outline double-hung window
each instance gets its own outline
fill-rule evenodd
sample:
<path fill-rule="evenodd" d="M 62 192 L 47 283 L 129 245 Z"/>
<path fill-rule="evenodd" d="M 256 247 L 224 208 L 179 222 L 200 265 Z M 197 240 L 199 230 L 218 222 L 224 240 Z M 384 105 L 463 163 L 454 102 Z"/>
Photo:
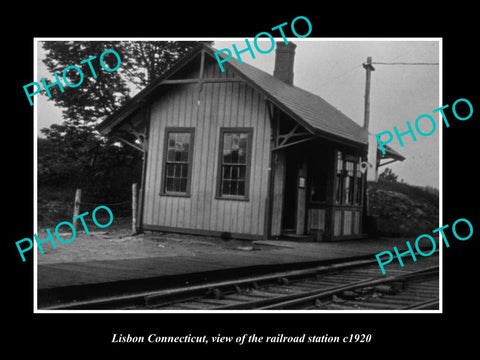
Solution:
<path fill-rule="evenodd" d="M 346 204 L 353 204 L 354 192 L 354 169 L 356 164 L 353 161 L 347 160 L 345 162 L 344 178 L 345 186 L 344 185 L 345 193 L 345 199 L 344 199 Z"/>
<path fill-rule="evenodd" d="M 360 165 L 358 163 L 356 167 L 355 187 L 356 192 L 355 197 L 355 204 L 359 204 L 359 206 L 362 202 L 362 185 L 363 175 L 360 169 Z"/>
<path fill-rule="evenodd" d="M 357 205 L 361 205 L 362 195 L 362 185 L 363 175 L 360 170 L 360 158 L 357 156 L 353 156 L 337 151 L 336 192 L 336 204 Z"/>
<path fill-rule="evenodd" d="M 343 173 L 344 175 L 343 165 L 344 161 L 343 160 L 343 156 L 342 152 L 338 151 L 337 154 L 337 161 L 336 182 L 336 203 L 340 205 L 343 201 L 344 197 L 344 188 Z"/>
<path fill-rule="evenodd" d="M 217 197 L 221 198 L 243 200 L 248 200 L 251 159 L 251 153 L 253 128 L 220 128 L 220 148 L 217 187 Z"/>
<path fill-rule="evenodd" d="M 161 194 L 165 195 L 190 196 L 190 187 L 192 168 L 192 157 L 194 138 L 194 128 L 166 128 L 165 133 L 164 161 Z"/>

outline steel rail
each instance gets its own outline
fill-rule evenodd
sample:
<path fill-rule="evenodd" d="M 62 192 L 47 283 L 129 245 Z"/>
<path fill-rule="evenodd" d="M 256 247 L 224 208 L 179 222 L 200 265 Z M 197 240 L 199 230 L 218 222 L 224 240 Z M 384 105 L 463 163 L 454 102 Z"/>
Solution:
<path fill-rule="evenodd" d="M 139 293 L 127 294 L 66 303 L 43 308 L 42 310 L 73 310 L 77 309 L 94 310 L 149 308 L 159 307 L 174 304 L 180 304 L 187 301 L 201 298 L 213 293 L 216 299 L 221 298 L 224 290 L 228 291 L 235 290 L 239 293 L 239 286 L 252 284 L 255 289 L 258 284 L 272 282 L 278 280 L 307 277 L 315 275 L 324 274 L 376 264 L 377 259 L 361 259 L 363 260 L 344 261 L 325 265 L 315 266 L 306 269 L 278 271 L 273 273 L 236 279 L 222 280 L 208 283 L 157 290 L 146 291 Z M 306 298 L 310 297 L 314 298 L 323 297 L 343 291 L 377 284 L 381 284 L 430 274 L 438 271 L 438 265 L 429 268 L 380 279 L 371 277 L 365 280 L 338 286 L 293 294 L 277 296 L 253 301 L 219 306 L 211 310 L 246 309 L 253 309 L 266 310 L 290 306 L 297 302 L 308 301 Z"/>
<path fill-rule="evenodd" d="M 428 268 L 404 274 L 386 277 L 387 278 L 377 279 L 371 278 L 354 283 L 331 287 L 332 288 L 315 290 L 293 294 L 279 296 L 274 298 L 258 300 L 242 304 L 225 305 L 225 306 L 216 307 L 215 310 L 240 309 L 272 310 L 285 308 L 302 303 L 315 300 L 319 298 L 330 296 L 347 290 L 353 290 L 358 288 L 377 285 L 402 280 L 407 280 L 413 278 L 418 278 L 438 273 L 439 269 L 439 266 L 433 266 Z"/>
<path fill-rule="evenodd" d="M 55 305 L 43 308 L 41 310 L 63 310 L 86 309 L 92 310 L 97 309 L 108 309 L 115 305 L 120 306 L 128 306 L 137 304 L 150 305 L 156 301 L 168 298 L 183 296 L 190 294 L 212 291 L 214 289 L 219 289 L 243 285 L 273 281 L 277 279 L 299 277 L 318 274 L 359 267 L 372 264 L 377 263 L 377 259 L 366 259 L 362 260 L 344 261 L 338 263 L 316 266 L 307 269 L 283 271 L 265 275 L 245 277 L 246 278 L 220 281 L 203 284 L 150 291 L 134 294 L 116 296 L 100 298 L 82 301 L 77 301 Z"/>

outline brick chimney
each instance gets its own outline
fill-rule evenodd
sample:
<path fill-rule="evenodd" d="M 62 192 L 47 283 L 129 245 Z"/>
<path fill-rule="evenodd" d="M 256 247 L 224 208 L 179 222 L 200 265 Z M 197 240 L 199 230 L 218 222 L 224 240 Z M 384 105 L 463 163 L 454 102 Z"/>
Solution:
<path fill-rule="evenodd" d="M 274 77 L 279 79 L 290 85 L 293 85 L 294 73 L 294 63 L 295 51 L 296 45 L 290 41 L 287 46 L 283 41 L 276 43 L 276 53 L 275 60 Z"/>

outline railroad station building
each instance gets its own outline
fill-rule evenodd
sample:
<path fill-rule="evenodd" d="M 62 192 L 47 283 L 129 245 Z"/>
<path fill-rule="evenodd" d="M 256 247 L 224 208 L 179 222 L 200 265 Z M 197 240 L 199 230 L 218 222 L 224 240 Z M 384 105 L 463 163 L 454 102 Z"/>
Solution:
<path fill-rule="evenodd" d="M 294 86 L 294 68 L 295 44 L 276 43 L 275 71 L 272 75 L 233 58 L 223 64 L 225 72 L 221 71 L 214 55 L 216 50 L 202 43 L 181 59 L 171 68 L 98 126 L 98 131 L 116 137 L 143 152 L 143 170 L 139 195 L 137 226 L 141 230 L 225 236 L 246 239 L 269 239 L 287 236 L 291 238 L 311 237 L 320 242 L 364 237 L 366 179 L 360 165 L 367 160 L 368 131 L 320 97 Z M 386 155 L 378 153 L 381 159 L 404 160 L 397 152 L 387 151 Z"/>

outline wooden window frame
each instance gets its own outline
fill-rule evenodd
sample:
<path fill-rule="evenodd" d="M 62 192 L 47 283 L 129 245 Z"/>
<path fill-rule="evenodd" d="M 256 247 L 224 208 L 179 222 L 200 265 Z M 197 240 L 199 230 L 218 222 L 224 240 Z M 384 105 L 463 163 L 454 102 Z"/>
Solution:
<path fill-rule="evenodd" d="M 355 191 L 355 182 L 356 170 L 358 159 L 356 163 L 352 157 L 348 156 L 344 156 L 344 163 L 343 174 L 344 188 L 343 205 L 355 205 L 355 197 L 354 199 Z M 352 165 L 352 169 L 350 170 L 352 175 L 349 175 L 349 171 L 347 168 L 350 163 Z M 348 187 L 347 185 L 348 182 Z"/>
<path fill-rule="evenodd" d="M 359 166 L 360 168 L 360 163 L 362 159 L 363 158 L 359 157 L 359 163 L 356 164 L 355 172 L 354 177 L 354 182 L 355 186 L 354 189 L 355 191 L 354 196 L 354 200 L 353 204 L 358 206 L 362 206 L 363 204 L 363 192 L 364 180 L 365 174 L 360 171 Z M 360 174 L 360 176 L 357 175 Z"/>
<path fill-rule="evenodd" d="M 253 127 L 220 127 L 220 134 L 218 156 L 217 168 L 216 193 L 215 198 L 221 200 L 230 200 L 249 201 L 250 179 L 252 163 L 252 159 Z M 222 173 L 223 157 L 224 135 L 226 133 L 247 133 L 247 154 L 246 158 L 245 181 L 245 195 L 241 196 L 229 195 L 221 195 L 221 189 Z"/>
<path fill-rule="evenodd" d="M 343 151 L 337 150 L 335 153 L 335 176 L 334 199 L 334 204 L 338 205 L 342 205 L 344 201 L 343 177 L 344 163 L 345 165 L 344 155 Z M 339 158 L 339 154 L 341 154 L 341 162 L 342 160 L 341 168 L 340 170 L 339 168 L 338 163 Z M 338 199 L 338 195 L 340 191 L 340 199 Z M 339 169 L 340 173 L 339 175 Z"/>
<path fill-rule="evenodd" d="M 361 160 L 361 156 L 356 155 L 352 155 L 339 150 L 337 150 L 335 159 L 336 163 L 335 168 L 335 206 L 349 206 L 358 207 L 363 206 L 362 195 L 360 198 L 360 202 L 356 203 L 358 192 L 363 190 L 364 182 L 364 173 L 357 179 L 357 171 Z M 347 195 L 346 186 L 344 186 L 344 182 L 346 177 L 348 177 L 346 166 L 347 161 L 353 163 L 353 173 L 352 180 L 350 185 L 350 189 L 352 200 L 352 202 L 347 202 Z M 340 179 L 338 176 L 338 155 L 339 151 L 342 155 L 342 166 Z M 337 200 L 337 193 L 340 185 L 341 187 L 341 200 L 339 203 Z"/>
<path fill-rule="evenodd" d="M 195 132 L 195 127 L 166 127 L 164 130 L 165 134 L 164 135 L 163 154 L 162 165 L 161 190 L 159 195 L 163 196 L 184 197 L 191 197 L 191 184 L 193 169 L 193 155 Z M 168 137 L 170 133 L 190 133 L 190 140 L 188 158 L 188 169 L 186 191 L 185 193 L 181 192 L 166 192 L 165 188 L 166 184 L 166 172 L 168 145 Z"/>

